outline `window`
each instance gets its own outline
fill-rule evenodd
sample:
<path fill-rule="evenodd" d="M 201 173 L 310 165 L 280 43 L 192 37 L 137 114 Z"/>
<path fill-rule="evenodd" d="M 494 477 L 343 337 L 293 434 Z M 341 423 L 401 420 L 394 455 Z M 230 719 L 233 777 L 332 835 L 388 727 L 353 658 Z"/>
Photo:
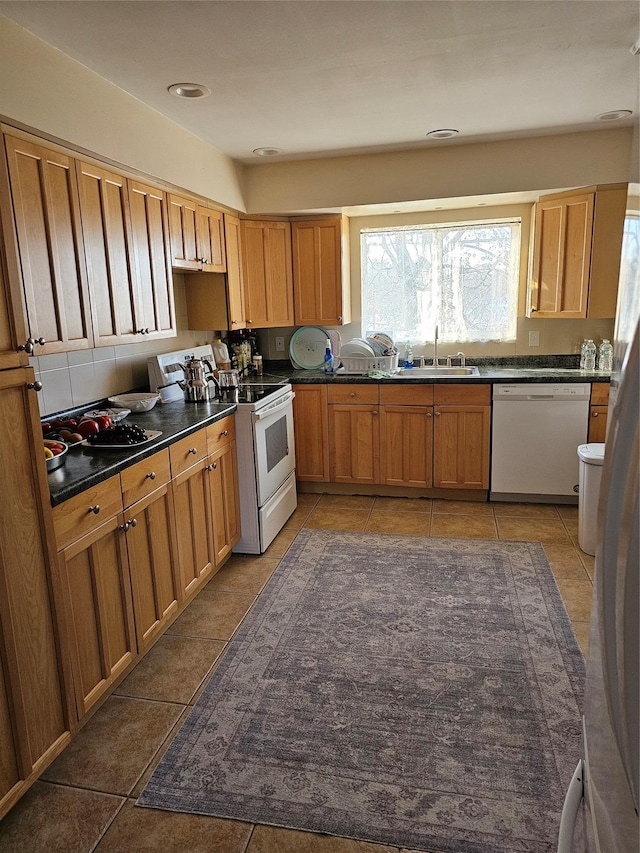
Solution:
<path fill-rule="evenodd" d="M 478 223 L 460 223 L 363 230 L 361 234 L 362 278 L 362 328 L 364 333 L 375 331 L 386 332 L 398 342 L 408 340 L 415 343 L 433 340 L 436 324 L 440 340 L 450 342 L 515 341 L 518 295 L 521 221 L 514 219 Z"/>

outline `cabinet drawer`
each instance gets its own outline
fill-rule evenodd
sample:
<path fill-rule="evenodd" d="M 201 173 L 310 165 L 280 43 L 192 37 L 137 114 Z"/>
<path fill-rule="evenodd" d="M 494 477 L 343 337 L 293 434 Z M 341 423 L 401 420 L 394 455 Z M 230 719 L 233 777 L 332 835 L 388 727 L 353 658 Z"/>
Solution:
<path fill-rule="evenodd" d="M 115 476 L 88 489 L 53 508 L 54 527 L 58 549 L 62 549 L 123 510 L 120 476 Z"/>
<path fill-rule="evenodd" d="M 401 405 L 414 405 L 419 406 L 432 405 L 434 397 L 433 385 L 413 384 L 408 384 L 404 385 L 380 385 L 380 404 Z"/>
<path fill-rule="evenodd" d="M 487 405 L 491 403 L 491 385 L 487 384 L 479 385 L 443 385 L 434 385 L 434 403 L 446 405 Z"/>
<path fill-rule="evenodd" d="M 379 390 L 378 385 L 367 385 L 347 384 L 343 385 L 328 385 L 328 403 L 363 404 L 373 405 L 378 403 L 378 396 Z"/>
<path fill-rule="evenodd" d="M 207 455 L 207 444 L 206 429 L 202 429 L 175 443 L 169 448 L 170 454 L 171 474 L 174 478 L 179 474 L 203 458 Z"/>
<path fill-rule="evenodd" d="M 591 405 L 607 405 L 609 400 L 610 385 L 607 381 L 606 383 L 593 383 L 591 387 Z"/>
<path fill-rule="evenodd" d="M 206 428 L 207 446 L 208 455 L 213 453 L 235 440 L 235 416 L 231 415 L 220 420 L 210 425 Z"/>
<path fill-rule="evenodd" d="M 124 506 L 126 508 L 168 482 L 171 477 L 169 455 L 169 450 L 163 450 L 120 472 Z"/>

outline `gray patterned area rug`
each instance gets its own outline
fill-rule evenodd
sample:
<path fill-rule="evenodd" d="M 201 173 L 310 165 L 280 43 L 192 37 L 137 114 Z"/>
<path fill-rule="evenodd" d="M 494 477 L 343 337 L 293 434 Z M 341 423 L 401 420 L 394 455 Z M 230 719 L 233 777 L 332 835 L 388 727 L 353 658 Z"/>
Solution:
<path fill-rule="evenodd" d="M 139 805 L 313 831 L 417 850 L 463 853 L 554 852 L 565 789 L 580 755 L 581 711 L 584 661 L 540 543 L 480 541 L 302 530 L 234 637 L 224 658 L 138 800 Z"/>

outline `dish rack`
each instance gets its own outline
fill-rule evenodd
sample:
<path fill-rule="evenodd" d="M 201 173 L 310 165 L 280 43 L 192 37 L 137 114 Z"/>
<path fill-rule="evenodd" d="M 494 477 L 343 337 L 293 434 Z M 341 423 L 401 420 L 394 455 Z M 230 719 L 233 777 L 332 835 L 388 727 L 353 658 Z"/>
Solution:
<path fill-rule="evenodd" d="M 368 357 L 366 356 L 340 356 L 340 359 L 347 374 L 365 374 L 371 371 L 377 370 L 384 371 L 392 371 L 396 369 L 398 365 L 398 353 L 391 356 Z"/>

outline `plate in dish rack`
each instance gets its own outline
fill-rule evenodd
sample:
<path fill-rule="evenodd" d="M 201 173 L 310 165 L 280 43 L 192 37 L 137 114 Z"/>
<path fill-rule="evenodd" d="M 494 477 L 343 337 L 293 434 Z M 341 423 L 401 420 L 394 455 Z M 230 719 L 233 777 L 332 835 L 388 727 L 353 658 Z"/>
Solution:
<path fill-rule="evenodd" d="M 152 430 L 145 430 L 146 439 L 132 444 L 95 444 L 90 442 L 86 439 L 77 443 L 87 448 L 98 450 L 119 450 L 128 449 L 130 450 L 143 445 L 157 438 L 162 435 L 162 431 Z"/>

